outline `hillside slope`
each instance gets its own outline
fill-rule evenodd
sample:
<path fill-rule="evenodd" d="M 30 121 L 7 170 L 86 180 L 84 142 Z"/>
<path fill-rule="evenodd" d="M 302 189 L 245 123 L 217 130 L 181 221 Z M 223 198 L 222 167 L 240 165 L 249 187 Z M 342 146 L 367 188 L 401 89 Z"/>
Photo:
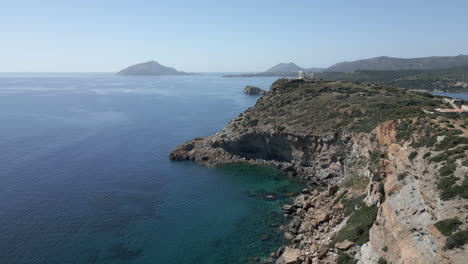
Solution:
<path fill-rule="evenodd" d="M 441 69 L 423 70 L 399 70 L 395 71 L 383 70 L 357 70 L 353 72 L 325 72 L 315 74 L 315 78 L 327 80 L 341 80 L 363 82 L 373 82 L 378 84 L 417 90 L 442 90 L 450 92 L 468 92 L 468 65 Z"/>
<path fill-rule="evenodd" d="M 291 219 L 290 223 L 281 229 L 291 244 L 281 248 L 274 255 L 278 264 L 293 263 L 467 263 L 468 215 L 468 160 L 468 118 L 460 115 L 425 114 L 422 109 L 431 110 L 438 107 L 447 107 L 439 97 L 371 84 L 282 79 L 274 83 L 269 92 L 258 100 L 256 104 L 234 119 L 218 133 L 205 138 L 196 138 L 179 146 L 169 154 L 172 160 L 191 160 L 211 166 L 223 163 L 242 162 L 274 166 L 290 176 L 303 180 L 311 186 L 296 197 L 294 203 L 283 207 L 284 214 Z"/>
<path fill-rule="evenodd" d="M 384 56 L 361 60 L 358 60 L 350 62 L 342 62 L 331 66 L 325 71 L 334 72 L 351 72 L 357 70 L 397 70 L 416 69 L 416 70 L 445 68 L 468 65 L 468 55 L 459 55 L 457 56 L 453 56 L 437 57 L 437 56 L 418 58 L 411 58 L 407 59 L 403 58 L 393 58 Z"/>

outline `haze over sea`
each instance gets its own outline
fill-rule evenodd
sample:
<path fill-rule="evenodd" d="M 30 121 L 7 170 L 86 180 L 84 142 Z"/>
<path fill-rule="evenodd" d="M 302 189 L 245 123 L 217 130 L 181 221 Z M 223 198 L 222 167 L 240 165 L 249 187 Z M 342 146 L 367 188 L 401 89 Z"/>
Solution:
<path fill-rule="evenodd" d="M 242 89 L 247 83 L 267 89 L 276 78 L 243 79 L 222 78 L 220 74 L 166 77 L 126 77 L 109 74 L 0 74 L 0 238 L 0 263 L 244 263 L 252 256 L 266 256 L 285 242 L 276 224 L 282 224 L 280 205 L 288 199 L 287 193 L 301 189 L 301 185 L 290 181 L 270 169 L 237 165 L 214 168 L 203 167 L 190 162 L 170 162 L 167 153 L 177 145 L 196 136 L 207 136 L 217 131 L 233 118 L 256 102 L 257 98 L 242 94 Z M 279 199 L 270 201 L 263 198 L 271 192 Z"/>

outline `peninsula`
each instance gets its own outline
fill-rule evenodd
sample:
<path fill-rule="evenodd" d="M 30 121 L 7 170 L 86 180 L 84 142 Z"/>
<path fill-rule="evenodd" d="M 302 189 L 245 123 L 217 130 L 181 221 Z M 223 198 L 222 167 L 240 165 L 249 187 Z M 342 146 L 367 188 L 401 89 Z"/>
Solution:
<path fill-rule="evenodd" d="M 170 153 L 171 160 L 190 160 L 210 166 L 226 163 L 241 162 L 257 165 L 269 165 L 277 168 L 291 177 L 300 178 L 310 186 L 295 196 L 294 202 L 283 206 L 283 214 L 290 219 L 289 225 L 280 228 L 291 243 L 271 254 L 278 264 L 298 263 L 466 263 L 468 235 L 468 158 L 468 119 L 467 115 L 436 113 L 433 109 L 450 107 L 442 97 L 374 84 L 339 81 L 297 80 L 281 79 L 272 84 L 270 91 L 258 99 L 256 104 L 235 118 L 220 131 L 205 138 L 196 138 L 179 146 Z"/>

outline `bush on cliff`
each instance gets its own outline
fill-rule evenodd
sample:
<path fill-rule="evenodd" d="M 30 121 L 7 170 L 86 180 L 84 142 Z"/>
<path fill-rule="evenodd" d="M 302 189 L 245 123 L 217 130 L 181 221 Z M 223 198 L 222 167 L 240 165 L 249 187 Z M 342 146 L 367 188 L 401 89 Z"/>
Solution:
<path fill-rule="evenodd" d="M 455 218 L 450 218 L 452 219 L 446 219 L 435 223 L 435 225 L 440 232 L 444 235 L 446 236 L 450 236 L 453 232 L 457 230 L 458 228 L 462 223 L 461 221 Z"/>
<path fill-rule="evenodd" d="M 359 209 L 352 214 L 348 220 L 346 224 L 337 234 L 334 239 L 330 242 L 329 246 L 334 247 L 336 243 L 341 242 L 347 239 L 348 240 L 354 242 L 359 245 L 363 245 L 365 243 L 369 241 L 369 230 L 372 226 L 376 218 L 378 210 L 378 206 L 371 206 L 369 207 L 364 205 Z"/>

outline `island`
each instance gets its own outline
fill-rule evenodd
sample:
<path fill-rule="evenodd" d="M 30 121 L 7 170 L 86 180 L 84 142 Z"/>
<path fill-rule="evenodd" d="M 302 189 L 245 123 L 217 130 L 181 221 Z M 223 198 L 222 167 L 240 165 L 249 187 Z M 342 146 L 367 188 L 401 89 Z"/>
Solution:
<path fill-rule="evenodd" d="M 173 68 L 164 66 L 153 60 L 154 61 L 150 61 L 133 65 L 126 68 L 118 72 L 117 75 L 136 76 L 151 76 L 172 75 L 190 75 L 193 73 L 188 73 L 177 70 Z"/>
<path fill-rule="evenodd" d="M 244 88 L 243 92 L 249 95 L 263 95 L 267 92 L 266 91 L 258 87 L 248 85 Z"/>
<path fill-rule="evenodd" d="M 273 166 L 286 175 L 301 180 L 309 186 L 295 195 L 292 203 L 283 205 L 283 214 L 291 221 L 280 229 L 289 243 L 267 257 L 276 257 L 276 264 L 301 263 L 466 263 L 468 235 L 468 158 L 468 116 L 461 114 L 439 113 L 434 109 L 451 107 L 443 97 L 370 83 L 289 79 L 280 79 L 274 83 L 266 94 L 259 98 L 256 104 L 235 118 L 216 134 L 203 138 L 198 137 L 176 147 L 169 155 L 170 160 L 188 160 L 209 166 L 230 163 L 247 163 L 253 166 Z"/>

